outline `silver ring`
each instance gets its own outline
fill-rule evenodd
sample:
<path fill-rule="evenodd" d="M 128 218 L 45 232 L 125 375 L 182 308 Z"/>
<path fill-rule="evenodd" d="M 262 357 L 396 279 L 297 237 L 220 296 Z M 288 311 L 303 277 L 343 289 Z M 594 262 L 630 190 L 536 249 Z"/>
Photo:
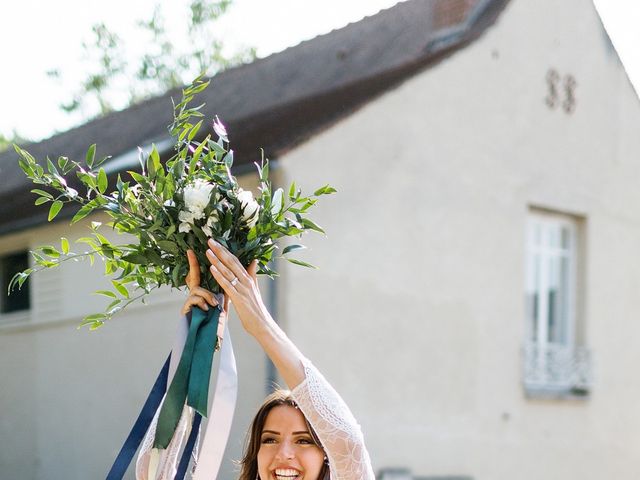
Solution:
<path fill-rule="evenodd" d="M 238 282 L 239 281 L 237 277 L 233 277 L 235 278 L 230 282 L 231 284 L 231 285 L 235 287 L 235 286 Z"/>

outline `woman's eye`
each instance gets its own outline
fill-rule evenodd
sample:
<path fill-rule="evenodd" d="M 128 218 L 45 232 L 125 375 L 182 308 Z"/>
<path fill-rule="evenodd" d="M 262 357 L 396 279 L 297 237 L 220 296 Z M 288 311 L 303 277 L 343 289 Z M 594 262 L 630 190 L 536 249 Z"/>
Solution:
<path fill-rule="evenodd" d="M 261 443 L 266 444 L 275 443 L 275 439 L 271 437 L 263 437 L 261 441 Z"/>
<path fill-rule="evenodd" d="M 298 443 L 307 445 L 309 444 L 313 444 L 313 441 L 309 438 L 300 438 L 298 441 Z"/>

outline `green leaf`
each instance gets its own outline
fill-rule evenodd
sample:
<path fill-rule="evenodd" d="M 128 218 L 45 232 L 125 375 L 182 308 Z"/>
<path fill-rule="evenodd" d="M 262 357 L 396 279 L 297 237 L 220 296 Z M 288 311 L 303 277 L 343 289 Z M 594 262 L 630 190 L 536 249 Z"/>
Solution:
<path fill-rule="evenodd" d="M 138 253 L 131 253 L 121 257 L 121 260 L 134 264 L 145 265 L 149 263 L 148 259 L 143 255 Z"/>
<path fill-rule="evenodd" d="M 84 218 L 92 212 L 96 207 L 90 203 L 85 205 L 74 215 L 74 216 L 71 221 L 71 224 L 75 224 L 75 223 Z"/>
<path fill-rule="evenodd" d="M 162 169 L 162 166 L 160 161 L 160 157 L 155 145 L 153 145 L 152 150 L 147 160 L 147 168 L 148 174 L 150 179 L 154 179 L 156 176 L 158 171 Z"/>
<path fill-rule="evenodd" d="M 303 245 L 299 244 L 291 244 L 284 248 L 283 253 L 283 255 L 285 255 L 292 251 L 304 249 L 308 248 L 307 247 Z"/>
<path fill-rule="evenodd" d="M 325 232 L 321 227 L 312 221 L 306 218 L 302 218 L 301 221 L 304 227 L 324 234 Z"/>
<path fill-rule="evenodd" d="M 69 242 L 67 238 L 63 237 L 61 239 L 61 249 L 62 251 L 66 256 L 69 252 Z"/>
<path fill-rule="evenodd" d="M 108 185 L 108 181 L 106 173 L 104 169 L 105 168 L 100 168 L 98 175 L 97 181 L 98 191 L 101 193 L 105 193 L 106 190 Z"/>
<path fill-rule="evenodd" d="M 41 248 L 40 246 L 40 251 L 44 254 L 51 257 L 57 258 L 61 255 L 60 254 L 53 246 L 42 246 Z"/>
<path fill-rule="evenodd" d="M 314 192 L 315 197 L 316 196 L 330 194 L 337 192 L 337 190 L 329 185 L 325 185 Z"/>
<path fill-rule="evenodd" d="M 117 296 L 114 292 L 107 290 L 98 290 L 94 292 L 94 294 L 101 295 L 111 298 L 115 299 L 118 297 Z"/>
<path fill-rule="evenodd" d="M 58 171 L 53 162 L 48 158 L 47 159 L 47 164 L 48 172 L 51 174 L 55 175 L 60 176 Z"/>
<path fill-rule="evenodd" d="M 86 153 L 85 159 L 86 163 L 89 168 L 92 168 L 94 163 L 95 159 L 96 144 L 92 144 L 88 149 Z"/>
<path fill-rule="evenodd" d="M 179 249 L 176 243 L 168 240 L 159 240 L 157 243 L 160 248 L 164 251 L 173 255 L 179 254 Z"/>
<path fill-rule="evenodd" d="M 44 197 L 40 197 L 36 199 L 34 203 L 36 205 L 40 205 L 48 202 L 51 201 L 49 198 Z"/>
<path fill-rule="evenodd" d="M 58 167 L 64 171 L 65 171 L 66 168 L 69 162 L 69 160 L 67 157 L 63 156 L 59 156 L 57 161 L 58 163 Z"/>
<path fill-rule="evenodd" d="M 50 208 L 48 216 L 48 221 L 52 221 L 57 215 L 60 211 L 62 209 L 63 203 L 62 201 L 57 200 L 55 201 L 54 201 Z"/>
<path fill-rule="evenodd" d="M 32 189 L 31 192 L 36 194 L 50 199 L 53 200 L 53 195 L 48 192 L 45 191 L 40 189 Z"/>
<path fill-rule="evenodd" d="M 290 258 L 286 258 L 286 260 L 294 264 L 309 268 L 317 269 L 318 267 L 315 266 L 309 263 L 296 259 Z"/>
<path fill-rule="evenodd" d="M 114 280 L 111 281 L 115 289 L 123 296 L 127 298 L 129 298 L 129 292 L 127 288 L 122 284 L 121 283 Z"/>

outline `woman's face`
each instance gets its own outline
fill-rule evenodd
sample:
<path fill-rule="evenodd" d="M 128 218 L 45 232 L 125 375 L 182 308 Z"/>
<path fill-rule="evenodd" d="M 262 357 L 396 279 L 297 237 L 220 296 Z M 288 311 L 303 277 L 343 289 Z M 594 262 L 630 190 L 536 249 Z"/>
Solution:
<path fill-rule="evenodd" d="M 258 456 L 258 472 L 261 480 L 317 480 L 323 465 L 324 454 L 321 448 L 315 445 L 302 414 L 298 409 L 287 405 L 282 405 L 273 408 L 267 416 L 261 435 Z"/>

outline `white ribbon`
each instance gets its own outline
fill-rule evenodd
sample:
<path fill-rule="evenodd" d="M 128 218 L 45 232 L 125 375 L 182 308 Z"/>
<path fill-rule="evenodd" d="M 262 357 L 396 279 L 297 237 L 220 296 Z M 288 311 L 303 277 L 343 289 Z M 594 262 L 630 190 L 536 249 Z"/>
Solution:
<path fill-rule="evenodd" d="M 199 454 L 196 468 L 192 480 L 211 480 L 216 479 L 228 439 L 236 404 L 238 384 L 236 362 L 228 326 L 225 321 L 224 335 L 220 355 L 220 361 L 215 390 L 214 398 L 209 407 L 207 424 L 201 450 Z"/>

